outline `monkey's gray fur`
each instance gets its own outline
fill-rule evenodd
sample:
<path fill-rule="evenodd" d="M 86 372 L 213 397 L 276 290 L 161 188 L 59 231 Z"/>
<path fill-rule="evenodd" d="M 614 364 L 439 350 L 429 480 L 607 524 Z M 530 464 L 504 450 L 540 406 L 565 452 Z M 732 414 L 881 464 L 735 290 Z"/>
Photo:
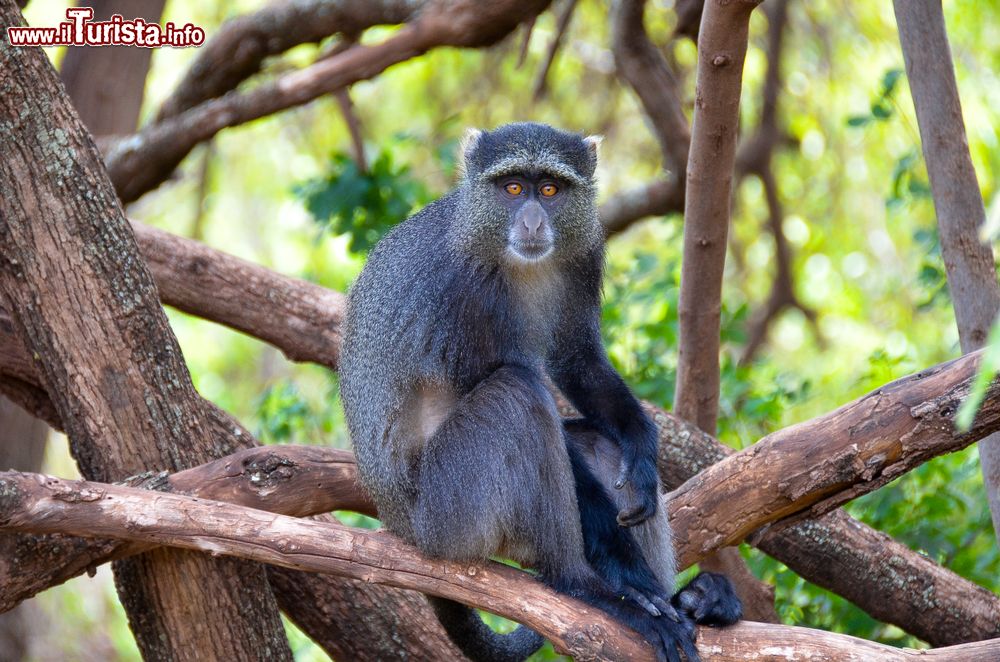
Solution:
<path fill-rule="evenodd" d="M 599 318 L 604 235 L 596 213 L 594 174 L 598 141 L 527 122 L 469 134 L 463 153 L 463 177 L 457 188 L 395 228 L 376 246 L 350 294 L 341 364 L 341 394 L 363 481 L 376 503 L 384 525 L 431 556 L 467 561 L 505 556 L 538 570 L 541 578 L 556 589 L 589 602 L 647 636 L 663 659 L 679 660 L 678 649 L 695 659 L 691 618 L 668 603 L 673 592 L 674 564 L 665 509 L 659 507 L 655 429 L 608 361 L 600 342 Z M 466 654 L 481 661 L 521 660 L 541 644 L 541 638 L 523 627 L 506 637 L 494 634 L 469 609 L 445 600 L 431 599 L 445 628 Z M 708 577 L 708 598 L 698 601 L 704 613 L 726 622 L 734 610 L 725 586 Z M 548 374 L 584 417 L 571 421 L 561 420 L 547 385 Z"/>

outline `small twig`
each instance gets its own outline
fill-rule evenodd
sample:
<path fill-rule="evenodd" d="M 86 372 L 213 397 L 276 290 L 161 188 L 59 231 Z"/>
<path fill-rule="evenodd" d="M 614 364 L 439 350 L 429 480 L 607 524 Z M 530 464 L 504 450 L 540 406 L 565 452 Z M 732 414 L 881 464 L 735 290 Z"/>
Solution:
<path fill-rule="evenodd" d="M 531 39 L 538 16 L 534 16 L 529 21 L 524 22 L 523 32 L 516 67 L 518 70 L 524 65 L 529 51 Z"/>
<path fill-rule="evenodd" d="M 198 185 L 195 200 L 194 216 L 191 227 L 190 238 L 195 241 L 202 241 L 204 232 L 203 226 L 207 202 L 207 193 L 209 180 L 210 166 L 215 154 L 215 140 L 210 140 L 206 144 L 198 172 Z"/>
<path fill-rule="evenodd" d="M 546 58 L 537 76 L 532 99 L 536 102 L 540 101 L 545 95 L 547 91 L 547 78 L 568 27 L 577 4 L 577 0 L 566 0 L 558 17 L 556 32 L 548 50 Z"/>
<path fill-rule="evenodd" d="M 360 172 L 364 173 L 368 172 L 368 167 L 360 123 L 350 96 L 349 89 L 345 88 L 335 92 L 335 97 L 342 113 L 350 135 L 355 161 Z"/>

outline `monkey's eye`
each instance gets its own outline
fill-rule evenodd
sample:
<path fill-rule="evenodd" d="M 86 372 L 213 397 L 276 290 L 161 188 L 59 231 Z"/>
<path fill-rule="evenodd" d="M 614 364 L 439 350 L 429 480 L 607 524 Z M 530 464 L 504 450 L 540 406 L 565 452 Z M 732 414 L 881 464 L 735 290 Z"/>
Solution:
<path fill-rule="evenodd" d="M 523 191 L 523 186 L 519 183 L 515 182 L 511 182 L 506 184 L 504 188 L 507 193 L 514 196 L 520 195 Z"/>
<path fill-rule="evenodd" d="M 539 191 L 543 197 L 551 197 L 555 195 L 558 191 L 558 187 L 551 183 L 547 183 L 542 185 L 539 189 Z"/>

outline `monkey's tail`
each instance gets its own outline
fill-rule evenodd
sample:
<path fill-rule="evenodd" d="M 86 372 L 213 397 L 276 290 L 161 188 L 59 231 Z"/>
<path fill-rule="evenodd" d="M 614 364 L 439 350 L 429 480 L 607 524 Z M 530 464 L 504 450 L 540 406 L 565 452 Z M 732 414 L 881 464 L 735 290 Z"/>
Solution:
<path fill-rule="evenodd" d="M 492 630 L 473 609 L 453 601 L 428 595 L 429 601 L 442 625 L 453 642 L 472 662 L 521 662 L 540 648 L 544 642 L 544 637 L 522 625 L 509 634 L 499 634 Z"/>

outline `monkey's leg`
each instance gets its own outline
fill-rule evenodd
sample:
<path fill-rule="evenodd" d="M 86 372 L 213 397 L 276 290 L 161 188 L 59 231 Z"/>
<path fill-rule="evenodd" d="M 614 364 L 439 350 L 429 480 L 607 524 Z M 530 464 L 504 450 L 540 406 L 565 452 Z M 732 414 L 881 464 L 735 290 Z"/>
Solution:
<path fill-rule="evenodd" d="M 531 369 L 515 366 L 499 368 L 462 399 L 426 443 L 412 478 L 417 488 L 412 514 L 412 528 L 417 546 L 430 555 L 462 560 L 485 559 L 495 555 L 511 557 L 530 565 L 540 560 L 535 540 L 548 535 L 583 550 L 579 531 L 568 524 L 575 520 L 575 504 L 572 517 L 557 518 L 553 509 L 573 498 L 571 470 L 562 448 L 561 428 L 551 396 Z M 429 597 L 439 620 L 459 648 L 475 662 L 511 662 L 523 660 L 545 642 L 540 635 L 523 626 L 508 635 L 499 635 L 486 626 L 474 610 L 453 601 Z M 542 476 L 565 476 L 562 485 L 542 485 Z M 562 465 L 557 452 L 562 452 Z"/>
<path fill-rule="evenodd" d="M 577 549 L 583 549 L 578 529 L 566 521 L 565 511 L 556 511 L 558 505 L 574 499 L 570 465 L 563 447 L 560 422 L 551 396 L 533 369 L 510 364 L 496 370 L 459 401 L 449 415 L 427 441 L 414 469 L 413 482 L 417 488 L 412 514 L 414 537 L 418 546 L 429 555 L 461 560 L 484 559 L 498 554 L 529 564 L 540 562 L 536 540 L 544 535 L 567 541 L 575 540 Z"/>
<path fill-rule="evenodd" d="M 648 610 L 650 605 L 671 616 L 678 610 L 683 617 L 702 625 L 722 626 L 734 623 L 742 617 L 742 606 L 729 580 L 721 574 L 702 572 L 672 597 L 675 573 L 670 525 L 664 508 L 660 508 L 654 518 L 636 527 L 625 529 L 617 525 L 615 512 L 621 507 L 614 498 L 629 498 L 612 489 L 616 468 L 619 463 L 618 448 L 581 418 L 563 421 L 567 446 L 574 470 L 581 521 L 588 561 L 607 581 Z"/>
<path fill-rule="evenodd" d="M 671 550 L 666 550 L 665 567 L 656 572 L 651 567 L 643 547 L 634 534 L 638 530 L 624 528 L 619 525 L 616 518 L 619 507 L 614 500 L 609 486 L 614 479 L 615 468 L 618 464 L 617 448 L 603 439 L 583 420 L 568 420 L 563 422 L 567 450 L 572 464 L 587 560 L 596 571 L 618 591 L 655 616 L 663 614 L 678 622 L 682 621 L 669 601 L 673 593 L 673 562 Z M 643 527 L 668 523 L 652 521 L 641 525 Z M 596 473 L 602 470 L 607 474 L 602 481 Z M 662 544 L 669 546 L 669 537 Z M 656 520 L 663 519 L 658 512 Z M 662 553 L 652 557 L 658 560 Z"/>

